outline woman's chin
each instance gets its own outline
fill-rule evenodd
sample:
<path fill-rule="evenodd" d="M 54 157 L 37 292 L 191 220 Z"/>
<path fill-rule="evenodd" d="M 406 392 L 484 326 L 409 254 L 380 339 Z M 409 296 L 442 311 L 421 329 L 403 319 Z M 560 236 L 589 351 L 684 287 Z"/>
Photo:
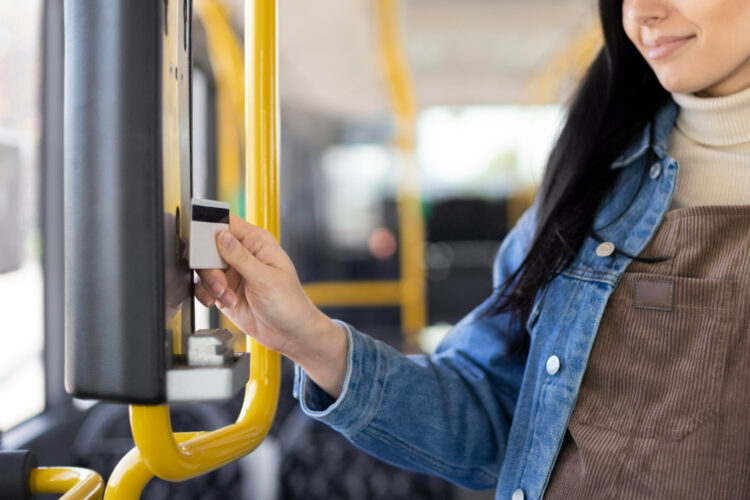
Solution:
<path fill-rule="evenodd" d="M 699 82 L 692 78 L 687 78 L 683 75 L 670 73 L 657 73 L 657 77 L 663 88 L 671 93 L 690 94 L 696 94 L 707 88 L 710 85 L 705 82 Z"/>

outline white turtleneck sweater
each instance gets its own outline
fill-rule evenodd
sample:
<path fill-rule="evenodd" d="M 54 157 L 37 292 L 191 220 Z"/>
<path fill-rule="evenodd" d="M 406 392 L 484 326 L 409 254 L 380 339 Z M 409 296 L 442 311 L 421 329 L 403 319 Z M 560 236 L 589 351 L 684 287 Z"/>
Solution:
<path fill-rule="evenodd" d="M 672 93 L 674 100 L 681 107 L 668 142 L 669 154 L 679 162 L 679 170 L 675 194 L 670 209 L 704 205 L 750 205 L 750 87 L 735 94 L 723 97 L 703 98 L 688 94 Z"/>

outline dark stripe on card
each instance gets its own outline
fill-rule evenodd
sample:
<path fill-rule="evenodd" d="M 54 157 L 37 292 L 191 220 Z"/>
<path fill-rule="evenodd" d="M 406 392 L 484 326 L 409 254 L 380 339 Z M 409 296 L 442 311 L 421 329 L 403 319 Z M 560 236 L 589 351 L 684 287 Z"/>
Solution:
<path fill-rule="evenodd" d="M 192 205 L 192 220 L 197 222 L 220 223 L 229 224 L 229 216 L 230 212 L 229 209 L 199 205 Z"/>

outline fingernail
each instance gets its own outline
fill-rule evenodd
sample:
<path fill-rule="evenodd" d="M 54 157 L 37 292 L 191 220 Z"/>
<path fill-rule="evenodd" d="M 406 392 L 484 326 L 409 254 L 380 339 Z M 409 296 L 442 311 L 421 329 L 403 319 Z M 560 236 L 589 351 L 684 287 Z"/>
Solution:
<path fill-rule="evenodd" d="M 234 294 L 227 292 L 219 298 L 219 301 L 226 307 L 230 308 L 234 308 L 238 302 L 238 298 Z"/>
<path fill-rule="evenodd" d="M 221 284 L 217 279 L 212 279 L 207 282 L 212 293 L 215 297 L 220 297 L 224 292 L 224 288 Z"/>
<path fill-rule="evenodd" d="M 235 239 L 230 232 L 226 230 L 222 230 L 219 234 L 219 243 L 227 249 L 231 248 L 235 241 Z"/>

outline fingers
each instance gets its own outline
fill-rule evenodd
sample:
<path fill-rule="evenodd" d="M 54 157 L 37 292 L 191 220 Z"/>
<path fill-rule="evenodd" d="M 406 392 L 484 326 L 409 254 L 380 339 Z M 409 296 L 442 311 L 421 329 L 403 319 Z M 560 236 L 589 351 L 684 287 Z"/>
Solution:
<path fill-rule="evenodd" d="M 261 238 L 265 237 L 264 234 L 269 232 L 248 222 L 242 218 L 233 214 L 230 217 L 229 230 L 237 239 L 242 240 L 246 238 Z"/>
<path fill-rule="evenodd" d="M 291 264 L 288 258 L 281 248 L 275 237 L 268 231 L 252 224 L 239 217 L 232 215 L 230 218 L 230 233 L 238 240 L 259 260 L 265 264 L 280 268 L 288 268 Z"/>
<path fill-rule="evenodd" d="M 227 275 L 224 271 L 212 269 L 213 270 L 199 270 L 198 274 L 201 280 L 200 284 L 202 290 L 210 294 L 213 298 L 218 300 L 220 304 L 229 307 L 234 307 L 238 300 L 235 290 L 238 282 L 235 278 L 231 284 Z M 198 286 L 196 286 L 196 296 L 198 296 Z M 205 304 L 205 303 L 199 296 L 199 300 Z"/>
<path fill-rule="evenodd" d="M 204 287 L 208 289 L 214 297 L 218 298 L 224 293 L 228 286 L 227 281 L 227 277 L 223 271 L 215 269 L 205 269 L 203 270 L 198 270 L 197 272 Z"/>
<path fill-rule="evenodd" d="M 217 238 L 217 247 L 221 256 L 227 263 L 232 268 L 242 277 L 249 282 L 255 282 L 262 281 L 267 273 L 265 265 L 256 258 L 251 251 L 247 248 L 229 231 L 224 230 L 218 233 Z"/>
<path fill-rule="evenodd" d="M 234 269 L 230 267 L 225 272 L 225 274 L 228 286 L 231 290 L 237 291 L 242 279 L 241 275 Z"/>
<path fill-rule="evenodd" d="M 196 298 L 205 306 L 209 308 L 214 306 L 216 302 L 215 298 L 201 283 L 197 283 L 194 288 L 194 293 Z"/>
<path fill-rule="evenodd" d="M 217 249 L 230 268 L 226 270 L 199 270 L 200 287 L 196 286 L 196 295 L 205 305 L 213 299 L 216 306 L 234 307 L 239 301 L 237 293 L 243 278 L 249 283 L 261 284 L 270 282 L 267 277 L 270 270 L 269 266 L 284 269 L 289 268 L 293 269 L 293 265 L 270 232 L 251 224 L 236 216 L 230 216 L 230 231 L 222 231 L 217 234 Z"/>

